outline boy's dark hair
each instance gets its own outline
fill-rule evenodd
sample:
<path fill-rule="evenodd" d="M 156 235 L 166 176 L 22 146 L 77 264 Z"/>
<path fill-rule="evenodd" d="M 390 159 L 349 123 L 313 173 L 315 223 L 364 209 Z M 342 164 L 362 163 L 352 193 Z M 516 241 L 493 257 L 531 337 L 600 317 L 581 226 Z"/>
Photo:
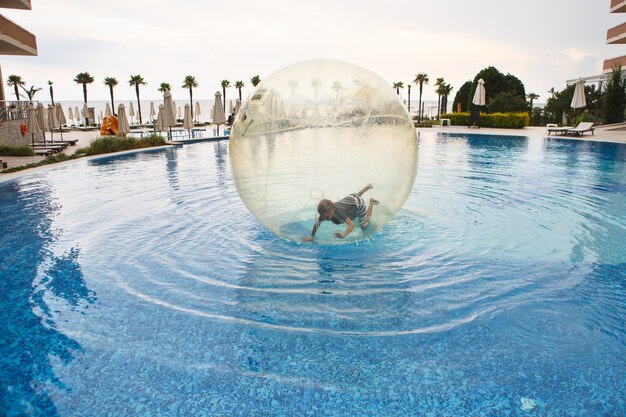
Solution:
<path fill-rule="evenodd" d="M 317 208 L 320 215 L 322 215 L 326 213 L 330 214 L 334 213 L 335 208 L 334 207 L 332 201 L 327 199 L 322 199 L 319 203 Z"/>

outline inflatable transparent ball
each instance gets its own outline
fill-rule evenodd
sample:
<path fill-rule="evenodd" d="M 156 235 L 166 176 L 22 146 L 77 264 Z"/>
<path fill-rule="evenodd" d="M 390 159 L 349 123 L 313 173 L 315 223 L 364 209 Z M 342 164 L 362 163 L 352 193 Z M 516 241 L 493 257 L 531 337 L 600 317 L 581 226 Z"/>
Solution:
<path fill-rule="evenodd" d="M 334 244 L 357 240 L 375 233 L 393 218 L 407 200 L 413 186 L 416 173 L 417 151 L 416 132 L 405 106 L 390 84 L 372 72 L 348 63 L 326 60 L 315 60 L 298 63 L 277 71 L 262 81 L 240 107 L 231 130 L 229 145 L 229 158 L 236 189 L 247 208 L 266 227 L 283 238 L 301 242 L 311 231 L 319 215 L 316 207 L 323 198 L 335 202 L 372 184 L 373 188 L 365 192 L 362 197 L 367 206 L 373 198 L 380 204 L 373 206 L 369 223 L 364 229 L 358 219 L 352 219 L 355 223 L 355 229 L 343 239 L 336 238 L 335 232 L 345 232 L 347 225 L 323 221 L 315 234 L 315 242 Z"/>

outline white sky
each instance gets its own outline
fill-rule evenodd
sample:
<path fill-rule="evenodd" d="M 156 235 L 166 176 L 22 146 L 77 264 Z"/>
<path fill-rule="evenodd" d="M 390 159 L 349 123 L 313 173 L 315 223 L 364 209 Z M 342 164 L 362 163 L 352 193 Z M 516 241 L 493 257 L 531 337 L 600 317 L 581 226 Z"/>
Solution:
<path fill-rule="evenodd" d="M 540 94 L 539 102 L 545 101 L 549 88 L 563 89 L 566 80 L 601 73 L 603 60 L 626 54 L 625 45 L 606 45 L 606 31 L 626 20 L 626 14 L 609 14 L 610 0 L 439 0 L 435 1 L 405 0 L 370 2 L 351 0 L 320 0 L 304 2 L 296 0 L 180 0 L 32 0 L 33 11 L 1 10 L 4 15 L 37 36 L 39 57 L 3 56 L 1 62 L 4 81 L 11 74 L 21 75 L 27 86 L 44 87 L 34 98 L 48 101 L 47 80 L 53 80 L 56 100 L 82 100 L 82 87 L 72 82 L 76 73 L 88 71 L 96 80 L 88 88 L 88 100 L 105 100 L 109 98 L 108 89 L 103 83 L 104 77 L 115 76 L 120 83 L 115 90 L 116 100 L 134 99 L 134 90 L 127 84 L 131 74 L 141 74 L 148 84 L 141 89 L 142 99 L 160 99 L 158 88 L 161 82 L 170 82 L 174 99 L 188 97 L 187 90 L 180 88 L 186 75 L 194 75 L 200 84 L 194 91 L 194 98 L 209 99 L 220 87 L 220 80 L 245 81 L 244 97 L 250 90 L 250 78 L 258 74 L 262 79 L 277 69 L 305 59 L 326 58 L 347 61 L 374 71 L 390 82 L 411 82 L 419 72 L 427 73 L 432 81 L 424 90 L 424 100 L 437 100 L 432 85 L 438 76 L 453 85 L 452 97 L 465 81 L 473 78 L 478 71 L 490 65 L 516 76 L 526 85 L 526 91 Z M 232 87 L 227 93 L 228 99 L 236 96 L 236 90 Z M 417 88 L 413 87 L 412 98 L 417 99 Z M 12 91 L 5 87 L 7 99 Z M 401 94 L 406 98 L 406 87 Z"/>

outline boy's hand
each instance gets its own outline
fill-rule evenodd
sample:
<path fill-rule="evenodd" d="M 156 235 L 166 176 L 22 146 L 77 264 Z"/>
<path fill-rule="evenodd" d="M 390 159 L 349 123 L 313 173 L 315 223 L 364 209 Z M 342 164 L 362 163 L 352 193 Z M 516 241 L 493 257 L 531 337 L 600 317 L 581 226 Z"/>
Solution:
<path fill-rule="evenodd" d="M 336 238 L 340 238 L 340 239 L 344 238 L 343 234 L 339 232 L 335 232 L 335 236 Z"/>
<path fill-rule="evenodd" d="M 312 242 L 314 238 L 312 236 L 308 236 L 302 239 L 304 240 L 302 241 L 307 242 Z"/>

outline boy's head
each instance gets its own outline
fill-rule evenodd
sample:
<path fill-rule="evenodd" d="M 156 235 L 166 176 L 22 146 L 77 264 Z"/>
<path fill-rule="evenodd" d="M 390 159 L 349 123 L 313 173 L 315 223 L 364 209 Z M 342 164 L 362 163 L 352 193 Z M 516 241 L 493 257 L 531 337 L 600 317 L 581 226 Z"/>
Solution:
<path fill-rule="evenodd" d="M 335 208 L 331 200 L 325 199 L 323 199 L 319 202 L 318 207 L 318 212 L 323 219 L 328 220 L 332 219 L 332 216 L 333 218 L 335 212 Z"/>

